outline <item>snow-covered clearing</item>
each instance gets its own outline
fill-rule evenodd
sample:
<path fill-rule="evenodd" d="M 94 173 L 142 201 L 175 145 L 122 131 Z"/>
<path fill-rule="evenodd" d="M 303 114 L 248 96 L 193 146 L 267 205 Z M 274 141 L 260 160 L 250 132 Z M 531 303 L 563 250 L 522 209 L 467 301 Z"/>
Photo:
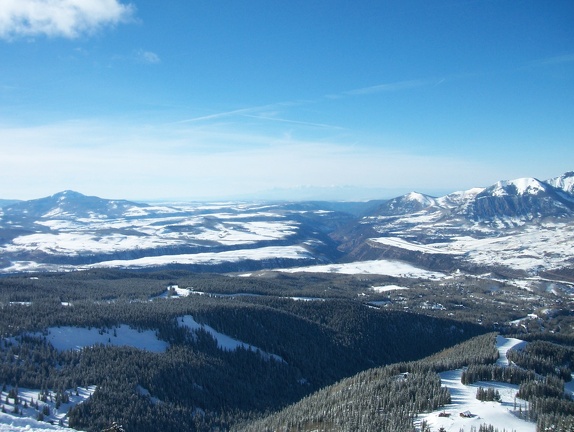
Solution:
<path fill-rule="evenodd" d="M 396 285 L 387 285 L 383 286 L 377 286 L 371 287 L 372 290 L 376 292 L 380 293 L 398 290 L 408 290 L 409 288 Z"/>
<path fill-rule="evenodd" d="M 118 268 L 135 269 L 177 264 L 182 265 L 215 265 L 229 263 L 235 263 L 247 260 L 258 261 L 282 259 L 291 260 L 308 260 L 313 259 L 313 255 L 304 247 L 297 245 L 291 246 L 274 246 L 218 252 L 207 252 L 191 254 L 164 255 L 147 257 L 129 260 L 110 260 L 80 267 L 72 265 L 44 264 L 31 261 L 12 261 L 10 266 L 1 271 L 6 272 L 62 271 L 94 268 Z"/>
<path fill-rule="evenodd" d="M 238 340 L 219 332 L 208 325 L 199 323 L 194 320 L 193 316 L 187 315 L 182 317 L 178 318 L 178 322 L 182 326 L 189 328 L 192 331 L 203 330 L 209 333 L 216 341 L 219 349 L 226 351 L 233 351 L 241 348 L 259 353 L 266 360 L 272 359 L 284 363 L 284 360 L 279 356 L 265 352 L 254 346 Z"/>
<path fill-rule="evenodd" d="M 0 432 L 36 432 L 59 431 L 71 431 L 67 427 L 68 421 L 66 416 L 70 408 L 79 404 L 87 400 L 94 393 L 96 386 L 85 388 L 71 389 L 66 391 L 69 398 L 69 402 L 60 404 L 57 409 L 55 400 L 56 392 L 50 391 L 46 402 L 39 401 L 40 390 L 27 389 L 23 388 L 18 388 L 18 395 L 19 403 L 17 407 L 21 413 L 17 414 L 13 413 L 14 407 L 14 400 L 7 397 L 11 387 L 7 387 L 6 392 L 1 392 L 3 404 L 6 413 L 0 413 Z M 44 421 L 37 420 L 41 412 L 44 417 Z M 38 402 L 38 409 L 34 406 Z M 46 411 L 47 415 L 43 414 Z"/>
<path fill-rule="evenodd" d="M 86 347 L 102 344 L 109 346 L 128 346 L 153 352 L 165 352 L 169 345 L 166 341 L 160 340 L 157 336 L 156 332 L 151 330 L 138 330 L 125 325 L 108 329 L 69 327 L 51 327 L 47 329 L 46 340 L 50 343 L 57 349 L 61 351 L 70 350 L 80 350 Z M 36 336 L 42 336 L 39 332 Z"/>
<path fill-rule="evenodd" d="M 519 386 L 500 382 L 477 382 L 470 385 L 463 385 L 461 381 L 462 369 L 444 372 L 440 374 L 442 382 L 449 390 L 451 394 L 451 403 L 442 410 L 419 416 L 417 422 L 420 426 L 421 420 L 426 420 L 433 431 L 442 427 L 448 432 L 470 432 L 472 427 L 478 429 L 482 424 L 492 425 L 500 431 L 506 430 L 508 432 L 536 432 L 536 424 L 521 418 L 520 411 L 524 411 L 527 406 L 527 402 L 519 399 L 515 399 Z M 521 340 L 515 339 L 509 339 L 497 336 L 497 345 L 500 356 L 498 365 L 508 365 L 506 354 L 509 349 L 525 343 Z M 501 402 L 482 402 L 476 399 L 476 392 L 479 387 L 492 388 L 499 391 L 501 398 Z M 463 417 L 459 414 L 467 411 L 474 415 L 470 418 Z M 444 412 L 449 416 L 438 416 Z"/>
<path fill-rule="evenodd" d="M 393 237 L 382 237 L 376 238 L 369 239 L 373 242 L 384 245 L 396 247 L 404 249 L 417 252 L 437 254 L 458 254 L 462 253 L 455 250 L 444 248 L 444 243 L 426 245 L 410 242 L 401 238 Z"/>
<path fill-rule="evenodd" d="M 252 260 L 256 261 L 278 259 L 291 259 L 296 260 L 312 258 L 312 255 L 304 248 L 300 246 L 271 246 L 254 249 L 246 249 L 231 251 L 227 251 L 216 253 L 204 253 L 173 255 L 166 255 L 142 258 L 130 260 L 116 260 L 101 262 L 90 267 L 109 267 L 132 268 L 141 268 L 174 264 L 209 264 L 213 265 L 220 264 L 237 262 L 247 260 Z"/>
<path fill-rule="evenodd" d="M 519 339 L 513 338 L 505 338 L 501 336 L 497 336 L 497 346 L 499 353 L 499 358 L 496 365 L 503 366 L 508 366 L 509 362 L 507 356 L 507 352 L 511 349 L 522 349 L 526 344 L 526 342 Z"/>
<path fill-rule="evenodd" d="M 418 268 L 410 264 L 404 262 L 388 260 L 372 260 L 339 264 L 335 264 L 312 266 L 283 269 L 276 269 L 276 271 L 291 273 L 307 272 L 310 273 L 330 273 L 353 274 L 371 274 L 401 277 L 436 279 L 446 277 L 444 273 L 433 272 Z"/>
<path fill-rule="evenodd" d="M 188 297 L 192 292 L 193 291 L 189 288 L 181 288 L 180 289 L 178 285 L 172 285 L 168 287 L 168 289 L 158 296 L 153 297 L 156 298 L 171 299 L 183 297 Z"/>

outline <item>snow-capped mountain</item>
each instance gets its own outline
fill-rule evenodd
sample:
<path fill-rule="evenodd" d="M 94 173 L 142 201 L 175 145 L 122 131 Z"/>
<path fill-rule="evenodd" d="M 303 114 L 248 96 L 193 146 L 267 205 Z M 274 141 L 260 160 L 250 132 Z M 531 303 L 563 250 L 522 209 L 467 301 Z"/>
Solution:
<path fill-rule="evenodd" d="M 569 194 L 574 195 L 574 171 L 570 171 L 558 177 L 553 178 L 548 180 L 547 183 L 558 189 L 560 189 L 565 192 Z"/>
<path fill-rule="evenodd" d="M 48 197 L 32 200 L 19 202 L 3 208 L 3 213 L 5 218 L 34 220 L 39 219 L 67 219 L 90 218 L 112 218 L 122 216 L 135 209 L 144 207 L 144 205 L 122 200 L 110 200 L 92 196 L 87 196 L 74 191 L 67 190 Z"/>
<path fill-rule="evenodd" d="M 520 218 L 526 220 L 549 217 L 574 217 L 574 173 L 568 173 L 562 176 L 544 182 L 533 178 L 522 178 L 508 181 L 504 180 L 486 188 L 475 188 L 467 191 L 455 192 L 446 196 L 437 198 L 414 192 L 390 200 L 381 205 L 372 215 L 384 216 L 413 214 L 423 211 L 428 213 L 440 211 L 441 217 L 448 216 L 462 216 L 471 221 L 494 222 L 508 218 Z"/>
<path fill-rule="evenodd" d="M 511 181 L 501 181 L 481 192 L 470 206 L 468 216 L 476 220 L 488 220 L 507 217 L 518 217 L 528 220 L 549 217 L 572 217 L 574 213 L 574 196 L 565 196 L 561 190 L 547 183 L 530 177 Z"/>
<path fill-rule="evenodd" d="M 380 205 L 376 211 L 377 214 L 384 215 L 399 215 L 413 213 L 427 208 L 436 204 L 436 199 L 430 196 L 416 192 L 412 192 L 407 194 L 390 200 Z"/>
<path fill-rule="evenodd" d="M 98 267 L 141 268 L 182 266 L 197 271 L 230 271 L 303 266 L 380 259 L 402 260 L 427 270 L 447 272 L 459 269 L 475 274 L 494 270 L 500 274 L 538 275 L 550 272 L 574 281 L 574 172 L 545 181 L 529 178 L 500 181 L 488 187 L 456 192 L 437 198 L 415 192 L 383 202 L 361 204 L 318 202 L 286 203 L 192 203 L 161 205 L 150 205 L 120 200 L 109 200 L 66 191 L 42 199 L 20 202 L 0 209 L 0 271 L 63 270 Z M 359 209 L 369 209 L 366 214 L 358 215 Z"/>
<path fill-rule="evenodd" d="M 567 173 L 559 177 L 546 181 L 529 178 L 498 182 L 489 187 L 457 192 L 438 198 L 427 197 L 423 200 L 416 200 L 417 194 L 408 194 L 390 201 L 391 208 L 382 206 L 374 212 L 364 217 L 354 235 L 366 239 L 361 242 L 346 241 L 342 247 L 348 254 L 347 259 L 374 259 L 389 258 L 405 260 L 436 270 L 440 269 L 450 271 L 461 268 L 474 272 L 493 270 L 505 274 L 518 273 L 536 275 L 551 271 L 572 276 L 574 264 L 574 195 L 572 191 L 574 173 Z"/>

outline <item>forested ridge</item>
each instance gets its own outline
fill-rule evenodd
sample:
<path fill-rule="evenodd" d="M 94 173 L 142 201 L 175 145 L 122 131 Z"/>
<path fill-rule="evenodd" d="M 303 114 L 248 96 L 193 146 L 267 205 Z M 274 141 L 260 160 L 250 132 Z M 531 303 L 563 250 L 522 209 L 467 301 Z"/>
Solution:
<path fill-rule="evenodd" d="M 447 389 L 441 386 L 441 382 L 438 372 L 468 365 L 494 361 L 498 356 L 492 333 L 474 339 L 450 349 L 416 362 L 402 362 L 383 367 L 370 369 L 325 388 L 293 405 L 262 420 L 240 425 L 237 430 L 246 432 L 291 431 L 370 431 L 393 432 L 415 432 L 413 421 L 415 414 L 435 410 L 450 402 L 450 395 Z"/>
<path fill-rule="evenodd" d="M 412 431 L 415 414 L 438 409 L 449 402 L 450 396 L 437 373 L 465 367 L 464 380 L 498 380 L 520 384 L 520 395 L 530 402 L 529 418 L 538 422 L 540 432 L 552 421 L 568 425 L 573 402 L 563 397 L 563 384 L 573 366 L 572 336 L 568 333 L 530 333 L 522 335 L 531 342 L 522 350 L 508 351 L 515 367 L 507 368 L 494 365 L 498 356 L 488 322 L 505 313 L 503 309 L 473 308 L 470 302 L 451 317 L 439 310 L 405 307 L 440 294 L 429 290 L 428 282 L 400 281 L 412 287 L 407 294 L 387 296 L 390 308 L 376 307 L 364 300 L 371 285 L 398 282 L 384 277 L 349 277 L 337 275 L 299 275 L 246 278 L 172 271 L 144 272 L 100 270 L 62 274 L 25 275 L 0 278 L 0 385 L 6 388 L 32 388 L 64 395 L 64 390 L 97 385 L 94 395 L 68 412 L 69 426 L 82 430 L 98 432 L 117 422 L 128 432 L 241 430 L 250 431 Z M 168 348 L 157 353 L 128 346 L 93 345 L 79 350 L 58 350 L 47 342 L 48 328 L 65 327 L 92 329 L 112 341 L 116 329 L 123 325 L 142 332 L 151 330 Z M 190 315 L 197 322 L 257 349 L 240 348 L 224 350 L 206 329 L 191 330 L 182 324 Z M 446 283 L 442 296 L 455 302 L 473 287 Z M 488 398 L 489 390 L 485 388 L 481 397 Z"/>
<path fill-rule="evenodd" d="M 328 385 L 372 367 L 420 358 L 484 332 L 479 325 L 407 312 L 387 311 L 371 307 L 353 299 L 356 294 L 344 295 L 344 283 L 336 278 L 310 278 L 308 290 L 295 284 L 295 278 L 262 281 L 175 272 L 152 274 L 98 271 L 63 275 L 51 274 L 0 278 L 0 357 L 0 384 L 40 389 L 66 389 L 96 385 L 98 389 L 89 400 L 69 412 L 69 426 L 90 431 L 99 431 L 117 420 L 128 431 L 231 429 L 235 423 L 281 409 Z M 159 338 L 170 344 L 165 352 L 152 352 L 125 346 L 95 346 L 76 351 L 58 351 L 44 339 L 48 328 L 67 326 L 96 329 L 112 338 L 113 328 L 124 324 L 138 330 L 153 330 Z M 221 350 L 212 336 L 205 331 L 191 331 L 178 322 L 185 316 L 190 316 L 224 334 L 278 356 L 281 360 L 267 358 L 252 350 L 240 348 L 230 351 Z M 300 302 L 287 296 L 295 293 L 305 295 L 327 289 L 331 297 Z M 173 286 L 191 287 L 199 293 L 171 299 L 166 293 Z M 209 296 L 203 292 L 251 294 L 238 296 Z"/>

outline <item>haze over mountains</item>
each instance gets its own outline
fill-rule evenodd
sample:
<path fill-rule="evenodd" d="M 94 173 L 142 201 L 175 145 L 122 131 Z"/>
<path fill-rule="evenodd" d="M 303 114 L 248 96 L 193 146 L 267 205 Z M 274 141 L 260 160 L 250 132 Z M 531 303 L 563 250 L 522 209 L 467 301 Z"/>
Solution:
<path fill-rule="evenodd" d="M 387 201 L 355 203 L 324 202 L 202 203 L 185 203 L 154 205 L 86 196 L 74 191 L 64 191 L 48 197 L 5 205 L 0 212 L 0 268 L 2 272 L 45 270 L 66 270 L 95 267 L 140 268 L 183 267 L 199 271 L 248 271 L 372 260 L 401 260 L 418 268 L 446 272 L 461 270 L 474 274 L 492 271 L 505 275 L 533 276 L 552 273 L 570 281 L 573 262 L 574 172 L 570 172 L 545 181 L 529 178 L 498 182 L 488 187 L 453 193 L 438 198 L 414 192 Z"/>

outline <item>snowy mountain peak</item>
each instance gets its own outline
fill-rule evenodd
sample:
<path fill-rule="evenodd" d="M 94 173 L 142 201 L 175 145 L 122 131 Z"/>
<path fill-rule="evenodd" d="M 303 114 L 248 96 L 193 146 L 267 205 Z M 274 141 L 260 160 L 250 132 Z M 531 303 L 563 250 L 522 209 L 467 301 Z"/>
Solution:
<path fill-rule="evenodd" d="M 547 181 L 547 183 L 556 188 L 564 191 L 570 194 L 574 194 L 574 171 L 570 171 L 558 177 L 553 178 Z"/>
<path fill-rule="evenodd" d="M 548 186 L 545 184 L 534 178 L 519 178 L 521 179 L 499 181 L 493 187 L 486 189 L 491 195 L 499 197 L 507 196 L 538 195 L 547 192 Z"/>
<path fill-rule="evenodd" d="M 415 213 L 436 204 L 436 200 L 434 197 L 416 192 L 412 192 L 407 194 L 390 200 L 384 203 L 378 208 L 377 213 L 381 215 L 397 215 Z"/>
<path fill-rule="evenodd" d="M 449 208 L 454 206 L 463 205 L 474 199 L 477 195 L 483 192 L 486 188 L 480 188 L 478 187 L 467 190 L 454 192 L 450 194 L 443 197 L 437 198 L 436 201 L 439 206 Z"/>
<path fill-rule="evenodd" d="M 97 219 L 122 216 L 127 212 L 135 208 L 140 207 L 140 205 L 132 202 L 121 200 L 108 200 L 93 196 L 87 196 L 71 190 L 66 190 L 47 197 L 28 201 L 20 202 L 11 206 L 4 208 L 4 213 L 9 216 L 14 217 L 50 219 L 71 219 L 80 217 L 87 218 L 97 218 Z"/>
<path fill-rule="evenodd" d="M 86 195 L 84 195 L 78 192 L 71 190 L 66 190 L 57 193 L 48 198 L 50 198 L 59 202 L 70 200 L 74 200 L 86 198 Z"/>
<path fill-rule="evenodd" d="M 411 201 L 419 203 L 424 206 L 430 206 L 434 204 L 435 202 L 434 198 L 430 196 L 421 193 L 415 192 L 414 191 L 405 195 L 404 197 L 406 201 Z"/>

